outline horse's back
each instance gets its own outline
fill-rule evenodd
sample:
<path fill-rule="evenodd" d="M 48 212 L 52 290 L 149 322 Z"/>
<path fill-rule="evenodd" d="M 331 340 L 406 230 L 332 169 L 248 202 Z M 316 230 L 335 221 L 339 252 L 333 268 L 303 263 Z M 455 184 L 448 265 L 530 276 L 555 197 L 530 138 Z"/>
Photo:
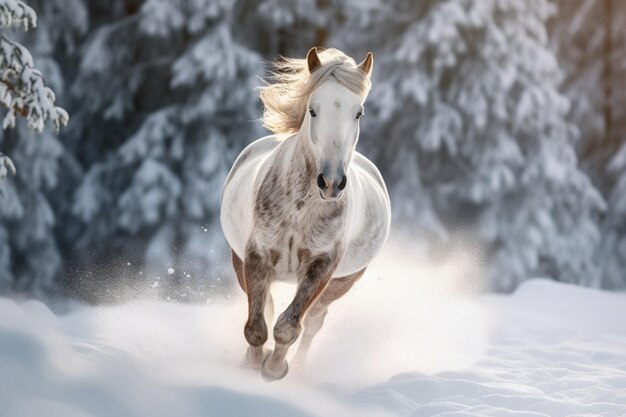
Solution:
<path fill-rule="evenodd" d="M 244 254 L 246 242 L 252 230 L 253 224 L 253 209 L 254 195 L 257 181 L 263 177 L 261 171 L 266 164 L 263 164 L 272 154 L 281 141 L 277 136 L 271 135 L 256 140 L 247 146 L 238 156 L 227 177 L 222 191 L 220 220 L 224 234 L 230 246 L 240 258 L 244 260 Z"/>

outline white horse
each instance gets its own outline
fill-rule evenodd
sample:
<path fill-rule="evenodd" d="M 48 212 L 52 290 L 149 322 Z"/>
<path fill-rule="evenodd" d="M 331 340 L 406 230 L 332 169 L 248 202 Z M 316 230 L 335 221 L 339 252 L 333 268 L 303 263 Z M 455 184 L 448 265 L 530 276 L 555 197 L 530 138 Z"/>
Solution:
<path fill-rule="evenodd" d="M 369 92 L 373 57 L 370 52 L 360 65 L 337 49 L 319 50 L 312 48 L 305 59 L 285 59 L 277 63 L 273 83 L 261 87 L 261 98 L 265 107 L 262 121 L 275 135 L 258 139 L 241 152 L 227 178 L 222 192 L 221 221 L 224 234 L 232 250 L 232 259 L 238 280 L 248 299 L 248 319 L 243 330 L 249 346 L 246 360 L 269 380 L 282 379 L 288 372 L 287 351 L 305 328 L 296 358 L 303 362 L 313 337 L 321 327 L 329 305 L 347 292 L 381 249 L 388 235 L 390 223 L 390 204 L 385 184 L 375 165 L 355 150 L 359 134 L 359 120 L 363 113 L 363 104 Z M 275 347 L 271 354 L 265 354 L 263 347 L 268 338 L 266 319 L 271 323 L 274 308 L 269 288 L 276 279 L 297 281 L 296 295 L 288 308 L 279 316 L 273 331 Z"/>

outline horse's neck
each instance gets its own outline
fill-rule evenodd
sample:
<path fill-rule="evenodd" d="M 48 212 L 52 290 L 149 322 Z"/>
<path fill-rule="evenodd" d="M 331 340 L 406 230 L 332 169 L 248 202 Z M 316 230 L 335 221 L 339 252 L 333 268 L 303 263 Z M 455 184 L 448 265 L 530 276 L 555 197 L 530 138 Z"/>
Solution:
<path fill-rule="evenodd" d="M 315 165 L 312 151 L 309 146 L 309 139 L 304 133 L 300 132 L 291 138 L 292 141 L 283 161 L 283 170 L 286 181 L 286 186 L 290 188 L 301 190 L 308 189 L 308 185 L 312 184 L 311 178 L 314 174 Z"/>

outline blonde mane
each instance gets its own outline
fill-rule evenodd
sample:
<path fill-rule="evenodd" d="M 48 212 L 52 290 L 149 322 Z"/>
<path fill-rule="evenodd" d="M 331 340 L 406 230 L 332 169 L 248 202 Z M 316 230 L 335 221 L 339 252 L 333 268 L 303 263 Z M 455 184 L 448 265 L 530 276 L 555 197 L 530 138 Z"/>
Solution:
<path fill-rule="evenodd" d="M 264 111 L 261 120 L 264 126 L 275 134 L 289 134 L 298 132 L 305 116 L 307 103 L 312 92 L 323 82 L 330 78 L 334 79 L 352 91 L 360 95 L 363 102 L 367 96 L 371 87 L 370 79 L 358 68 L 355 61 L 342 52 L 334 48 L 322 50 L 318 49 L 318 55 L 322 65 L 309 74 L 307 59 L 283 58 L 274 63 L 275 70 L 271 75 L 270 82 L 266 81 L 264 86 L 260 88 L 260 97 L 264 105 Z"/>

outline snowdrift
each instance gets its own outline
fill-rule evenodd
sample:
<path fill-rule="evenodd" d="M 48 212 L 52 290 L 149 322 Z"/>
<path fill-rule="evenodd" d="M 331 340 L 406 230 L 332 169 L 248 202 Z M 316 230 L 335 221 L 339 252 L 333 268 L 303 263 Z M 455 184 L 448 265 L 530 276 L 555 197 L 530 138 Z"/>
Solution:
<path fill-rule="evenodd" d="M 400 295 L 392 282 L 383 279 L 374 272 L 329 315 L 327 325 L 314 346 L 307 370 L 296 370 L 283 381 L 267 384 L 257 374 L 239 366 L 245 349 L 242 334 L 245 300 L 194 305 L 145 301 L 110 307 L 82 307 L 62 316 L 54 315 L 43 303 L 32 301 L 22 303 L 0 298 L 0 414 L 7 417 L 168 416 L 238 417 L 337 416 L 571 416 L 626 417 L 626 294 L 615 294 L 541 280 L 526 281 L 513 295 L 480 295 L 469 297 L 422 286 L 420 293 L 405 291 Z"/>

